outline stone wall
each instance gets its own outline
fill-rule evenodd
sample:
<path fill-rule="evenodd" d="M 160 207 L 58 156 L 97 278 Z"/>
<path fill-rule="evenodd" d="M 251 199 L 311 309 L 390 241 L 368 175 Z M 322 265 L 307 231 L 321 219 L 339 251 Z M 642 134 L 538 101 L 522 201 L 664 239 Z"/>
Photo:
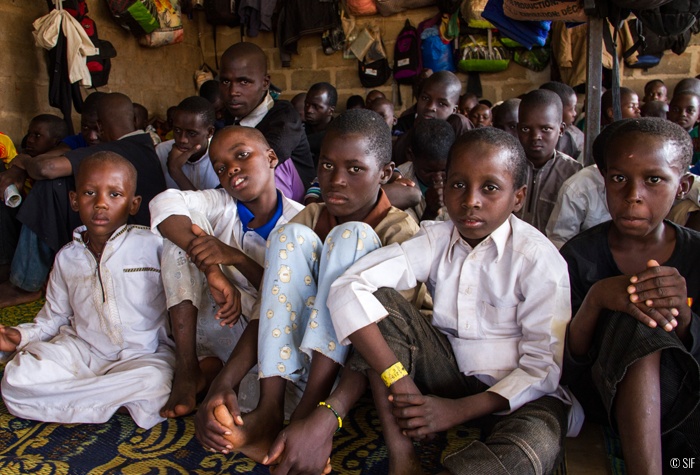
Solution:
<path fill-rule="evenodd" d="M 201 66 L 203 56 L 210 66 L 215 67 L 215 53 L 212 27 L 206 23 L 202 12 L 195 12 L 193 20 L 183 17 L 185 40 L 182 44 L 153 49 L 141 48 L 131 34 L 116 24 L 103 0 L 87 0 L 91 18 L 96 22 L 100 37 L 114 43 L 118 56 L 113 59 L 109 85 L 99 89 L 106 92 L 122 92 L 146 106 L 151 113 L 164 117 L 167 108 L 194 93 L 193 72 Z M 47 13 L 46 0 L 0 0 L 0 49 L 4 66 L 0 70 L 0 129 L 18 143 L 26 132 L 30 119 L 40 113 L 60 114 L 58 110 L 48 105 L 48 80 L 45 51 L 35 46 L 31 32 L 33 20 Z M 283 90 L 282 98 L 289 99 L 317 82 L 326 81 L 334 85 L 339 91 L 338 112 L 343 112 L 348 97 L 355 94 L 364 96 L 368 92 L 359 82 L 357 61 L 343 59 L 340 52 L 327 56 L 322 52 L 320 34 L 305 36 L 298 43 L 299 54 L 292 57 L 291 68 L 282 68 L 273 34 L 261 31 L 257 38 L 246 37 L 242 40 L 256 43 L 266 51 L 272 82 Z M 687 51 L 681 57 L 671 53 L 665 55 L 660 65 L 648 71 L 622 68 L 623 84 L 634 89 L 642 96 L 644 84 L 651 79 L 660 78 L 666 82 L 670 91 L 682 77 L 695 76 L 700 70 L 700 37 L 694 37 Z M 484 97 L 494 102 L 516 96 L 536 88 L 550 78 L 549 68 L 537 74 L 512 62 L 506 71 L 481 75 Z M 395 40 L 408 18 L 414 26 L 438 13 L 436 6 L 407 12 L 389 17 L 374 16 L 357 18 L 358 25 L 374 24 L 381 32 L 392 65 Z M 241 40 L 240 29 L 220 27 L 216 30 L 216 54 L 219 58 L 227 47 Z M 402 106 L 396 106 L 399 112 L 412 104 L 410 86 L 401 86 Z M 380 89 L 398 105 L 398 97 L 390 81 Z M 79 115 L 73 114 L 74 125 L 79 125 Z M 466 88 L 466 75 L 458 74 Z"/>
<path fill-rule="evenodd" d="M 150 113 L 164 117 L 168 107 L 195 93 L 193 72 L 201 66 L 202 56 L 198 41 L 199 26 L 196 17 L 193 21 L 183 17 L 185 36 L 183 43 L 154 49 L 140 47 L 136 39 L 115 22 L 104 0 L 87 0 L 90 18 L 96 22 L 99 38 L 112 42 L 117 52 L 117 57 L 112 59 L 112 66 L 108 85 L 98 89 L 104 92 L 121 92 L 147 107 Z M 45 112 L 61 116 L 59 109 L 50 107 L 48 103 L 49 80 L 46 66 L 47 51 L 34 45 L 32 22 L 49 12 L 45 0 L 0 0 L 0 56 L 2 60 L 0 71 L 0 131 L 9 135 L 17 145 L 26 132 L 32 117 Z M 77 132 L 79 128 L 80 116 L 74 110 L 73 121 Z M 82 90 L 84 95 L 91 91 Z"/>

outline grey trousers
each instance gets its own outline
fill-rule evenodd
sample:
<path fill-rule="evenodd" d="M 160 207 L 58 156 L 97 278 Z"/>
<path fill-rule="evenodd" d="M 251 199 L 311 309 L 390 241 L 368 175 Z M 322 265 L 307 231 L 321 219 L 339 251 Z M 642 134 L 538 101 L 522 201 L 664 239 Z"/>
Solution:
<path fill-rule="evenodd" d="M 445 457 L 444 467 L 455 475 L 479 474 L 500 475 L 539 475 L 551 473 L 558 468 L 564 454 L 564 438 L 567 431 L 567 408 L 563 402 L 553 397 L 542 397 L 523 406 L 512 413 L 504 416 L 488 416 L 479 421 L 482 427 L 482 441 L 475 441 L 462 449 Z M 390 314 L 377 324 L 387 343 L 423 394 L 430 394 L 446 398 L 456 399 L 483 392 L 489 387 L 474 377 L 467 377 L 460 371 L 448 339 L 440 332 L 412 305 L 393 289 L 383 288 L 374 294 Z M 365 373 L 370 367 L 359 353 L 355 352 L 348 363 L 350 368 Z"/>

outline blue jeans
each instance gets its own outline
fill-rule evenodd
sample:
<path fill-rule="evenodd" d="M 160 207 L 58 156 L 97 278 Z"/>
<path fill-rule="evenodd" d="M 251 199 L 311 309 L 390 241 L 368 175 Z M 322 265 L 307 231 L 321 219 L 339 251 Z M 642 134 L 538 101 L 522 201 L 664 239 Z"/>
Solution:
<path fill-rule="evenodd" d="M 10 282 L 23 290 L 32 292 L 40 290 L 45 282 L 50 272 L 55 254 L 47 245 L 39 240 L 38 236 L 27 227 L 23 225 L 21 229 L 19 239 L 12 263 L 11 268 Z"/>

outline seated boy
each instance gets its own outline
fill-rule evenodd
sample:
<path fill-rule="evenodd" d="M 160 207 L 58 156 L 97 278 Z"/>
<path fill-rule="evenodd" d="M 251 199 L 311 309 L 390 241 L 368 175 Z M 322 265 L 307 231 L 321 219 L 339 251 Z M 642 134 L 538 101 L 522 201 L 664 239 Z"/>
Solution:
<path fill-rule="evenodd" d="M 593 146 L 593 157 L 596 163 L 581 170 L 566 180 L 562 185 L 546 228 L 546 235 L 555 246 L 559 249 L 569 240 L 578 234 L 588 229 L 611 219 L 605 194 L 605 183 L 603 173 L 605 167 L 604 158 L 607 141 L 613 132 L 622 125 L 634 119 L 622 119 L 604 128 L 595 140 Z"/>
<path fill-rule="evenodd" d="M 675 199 L 681 198 L 688 191 L 690 180 L 687 171 L 692 154 L 691 140 L 681 127 L 663 119 L 646 118 L 631 121 L 619 127 L 609 138 L 605 152 L 604 170 L 607 199 L 612 220 L 592 228 L 570 240 L 561 251 L 568 264 L 571 283 L 571 301 L 574 315 L 568 329 L 562 383 L 568 384 L 584 408 L 588 419 L 611 426 L 620 435 L 627 473 L 640 474 L 674 473 L 673 457 L 691 458 L 700 456 L 700 412 L 697 408 L 700 391 L 700 319 L 700 274 L 696 253 L 700 246 L 700 234 L 664 220 Z"/>
<path fill-rule="evenodd" d="M 329 287 L 347 268 L 363 256 L 384 245 L 403 242 L 418 230 L 418 226 L 408 214 L 392 207 L 381 187 L 392 174 L 390 129 L 377 114 L 368 110 L 351 110 L 342 114 L 331 123 L 323 142 L 318 172 L 324 203 L 309 205 L 290 222 L 271 233 L 266 254 L 266 269 L 261 301 L 258 340 L 258 366 L 261 383 L 260 402 L 255 410 L 241 419 L 233 395 L 240 376 L 256 362 L 255 355 L 243 368 L 232 358 L 214 383 L 196 418 L 197 434 L 204 445 L 219 451 L 240 451 L 257 462 L 262 461 L 281 429 L 284 417 L 284 391 L 287 381 L 306 381 L 306 389 L 290 420 L 303 419 L 329 394 L 341 365 L 345 364 L 349 349 L 337 340 L 327 305 Z M 226 407 L 216 412 L 216 407 L 225 403 Z"/>
<path fill-rule="evenodd" d="M 438 119 L 419 122 L 414 128 L 410 147 L 407 151 L 410 160 L 397 168 L 400 175 L 395 172 L 393 177 L 399 177 L 383 187 L 391 199 L 395 197 L 405 199 L 411 198 L 396 197 L 401 193 L 412 193 L 417 188 L 420 192 L 420 202 L 406 210 L 419 223 L 424 220 L 432 220 L 436 218 L 440 210 L 444 205 L 443 201 L 446 163 L 449 151 L 456 137 L 452 128 L 446 121 Z"/>
<path fill-rule="evenodd" d="M 200 88 L 199 95 L 209 101 L 213 106 L 215 110 L 215 119 L 214 126 L 217 131 L 225 126 L 223 120 L 226 108 L 220 91 L 219 82 L 215 80 L 211 80 L 204 82 Z"/>
<path fill-rule="evenodd" d="M 492 118 L 491 111 L 490 107 L 484 104 L 478 104 L 471 109 L 468 115 L 469 120 L 471 121 L 475 128 L 479 128 L 488 127 L 492 126 Z"/>
<path fill-rule="evenodd" d="M 209 143 L 214 134 L 215 110 L 213 105 L 203 97 L 193 96 L 183 100 L 178 106 L 173 115 L 173 126 L 174 140 L 164 142 L 156 147 L 156 152 L 160 161 L 168 188 L 196 191 L 216 188 L 220 183 L 209 158 Z"/>
<path fill-rule="evenodd" d="M 562 120 L 562 103 L 558 95 L 551 91 L 540 89 L 531 92 L 524 96 L 519 108 L 518 136 L 528 160 L 527 175 L 527 197 L 523 205 L 515 215 L 532 225 L 544 233 L 560 189 L 563 182 L 582 168 L 580 163 L 563 153 L 555 149 L 564 127 Z"/>
<path fill-rule="evenodd" d="M 304 127 L 315 166 L 317 164 L 321 146 L 327 127 L 333 119 L 333 114 L 337 104 L 337 89 L 329 83 L 325 82 L 320 82 L 311 86 L 306 95 L 304 102 Z"/>
<path fill-rule="evenodd" d="M 667 114 L 667 119 L 679 125 L 690 134 L 694 147 L 694 151 L 692 159 L 692 165 L 696 164 L 700 158 L 700 139 L 698 139 L 698 132 L 697 123 L 700 117 L 700 96 L 692 91 L 683 91 L 675 93 L 669 105 L 669 110 Z"/>
<path fill-rule="evenodd" d="M 337 389 L 325 401 L 342 419 L 368 384 L 361 372 L 368 376 L 389 454 L 389 474 L 423 474 L 411 438 L 422 438 L 472 420 L 482 422 L 483 438 L 444 458 L 446 473 L 459 474 L 484 473 L 551 474 L 562 457 L 570 396 L 559 385 L 566 324 L 570 319 L 568 278 L 565 262 L 544 236 L 512 214 L 524 203 L 527 162 L 521 147 L 513 137 L 493 127 L 468 132 L 455 141 L 448 160 L 445 200 L 452 221 L 422 223 L 421 231 L 413 239 L 378 250 L 353 265 L 332 285 L 328 303 L 339 343 L 355 345 L 355 352 L 348 363 Z M 303 422 L 285 428 L 267 459 L 274 460 L 284 448 L 282 467 L 294 458 L 318 458 L 312 465 L 321 466 L 339 421 L 328 407 L 319 407 Z M 434 300 L 432 324 L 395 291 L 412 288 L 419 282 L 426 282 Z M 297 454 L 300 441 L 313 435 L 318 454 Z M 578 431 L 578 423 L 570 426 L 570 433 Z"/>
<path fill-rule="evenodd" d="M 398 166 L 409 160 L 405 150 L 410 146 L 413 127 L 422 120 L 439 119 L 448 120 L 456 113 L 462 85 L 458 77 L 449 71 L 440 71 L 433 74 L 425 80 L 420 91 L 416 105 L 416 117 L 406 116 L 398 120 L 395 129 L 407 132 L 397 138 L 392 151 L 392 159 Z M 465 118 L 465 122 L 472 124 Z M 403 127 L 399 127 L 403 123 Z"/>
<path fill-rule="evenodd" d="M 667 102 L 663 101 L 648 101 L 643 104 L 640 108 L 640 113 L 641 117 L 651 117 L 666 118 L 669 110 L 669 106 Z"/>
<path fill-rule="evenodd" d="M 475 106 L 479 104 L 477 96 L 473 93 L 468 92 L 461 96 L 460 95 L 458 106 L 458 113 L 468 118 L 469 113 Z"/>
<path fill-rule="evenodd" d="M 218 132 L 210 144 L 209 154 L 212 165 L 223 188 L 199 191 L 167 190 L 152 200 L 151 207 L 151 230 L 165 237 L 162 265 L 163 278 L 176 348 L 176 368 L 172 394 L 161 410 L 162 417 L 180 417 L 194 410 L 196 394 L 204 389 L 228 358 L 244 330 L 248 320 L 258 318 L 252 311 L 262 277 L 266 240 L 272 228 L 286 223 L 304 207 L 284 197 L 275 187 L 275 169 L 277 157 L 259 130 L 247 127 L 227 127 Z M 220 324 L 216 318 L 225 318 Z"/>
<path fill-rule="evenodd" d="M 655 79 L 646 83 L 644 90 L 644 95 L 643 102 L 646 103 L 653 101 L 658 101 L 667 102 L 667 89 L 663 81 L 659 79 Z"/>
<path fill-rule="evenodd" d="M 21 207 L 9 208 L 5 203 L 4 194 L 7 187 L 13 184 L 24 197 L 31 189 L 33 182 L 22 168 L 11 165 L 17 157 L 30 160 L 55 148 L 68 134 L 68 127 L 62 119 L 53 115 L 43 114 L 33 118 L 29 125 L 24 153 L 18 155 L 11 141 L 5 146 L 2 160 L 4 164 L 4 168 L 0 175 L 0 283 L 6 282 L 10 275 L 10 268 L 18 242 L 22 225 L 17 219 L 17 214 Z"/>
<path fill-rule="evenodd" d="M 566 127 L 562 134 L 557 145 L 558 150 L 577 160 L 582 161 L 580 156 L 584 150 L 584 143 L 585 137 L 582 131 L 575 126 L 574 123 L 576 116 L 577 95 L 573 88 L 560 82 L 556 82 L 552 81 L 544 84 L 539 88 L 555 92 L 560 98 L 563 106 L 562 119 Z"/>
<path fill-rule="evenodd" d="M 363 109 L 365 108 L 365 104 L 364 100 L 362 96 L 356 95 L 352 95 L 354 96 L 350 96 L 346 102 L 346 110 L 357 109 Z"/>
<path fill-rule="evenodd" d="M 133 105 L 134 109 L 135 124 L 134 125 L 136 130 L 142 130 L 150 135 L 154 145 L 155 146 L 159 145 L 162 141 L 155 128 L 151 125 L 150 125 L 148 120 L 149 114 L 148 109 L 144 106 L 135 102 Z"/>
<path fill-rule="evenodd" d="M 393 127 L 396 125 L 397 119 L 395 115 L 395 109 L 393 103 L 386 98 L 378 97 L 368 104 L 367 108 L 380 115 L 385 121 L 392 131 L 392 138 L 402 134 L 400 131 L 393 131 Z"/>
<path fill-rule="evenodd" d="M 632 118 L 640 118 L 639 101 L 638 95 L 631 89 L 624 87 L 620 87 L 621 119 Z M 600 113 L 601 117 L 601 125 L 606 126 L 613 122 L 614 122 L 613 101 L 613 90 L 611 89 L 605 92 L 601 98 L 601 109 Z"/>
<path fill-rule="evenodd" d="M 70 191 L 71 207 L 79 213 L 85 225 L 76 229 L 72 241 L 58 252 L 46 292 L 46 303 L 33 323 L 10 327 L 0 327 L 0 350 L 8 352 L 20 350 L 5 368 L 2 384 L 2 397 L 9 411 L 15 416 L 48 422 L 69 423 L 104 423 L 120 408 L 127 408 L 139 428 L 149 429 L 163 420 L 157 412 L 169 395 L 174 358 L 168 333 L 165 298 L 161 282 L 160 258 L 163 241 L 143 227 L 127 225 L 127 218 L 136 213 L 141 203 L 141 197 L 135 196 L 137 171 L 131 163 L 115 153 L 100 152 L 83 160 L 76 173 L 76 191 Z"/>
<path fill-rule="evenodd" d="M 386 99 L 386 97 L 384 93 L 378 90 L 374 89 L 369 92 L 366 97 L 365 102 L 365 107 L 368 108 L 375 99 L 382 98 Z"/>
<path fill-rule="evenodd" d="M 522 99 L 514 98 L 505 101 L 495 108 L 493 112 L 493 126 L 508 133 L 512 136 L 517 139 L 518 110 Z"/>
<path fill-rule="evenodd" d="M 81 116 L 81 128 L 78 134 L 64 138 L 56 149 L 56 156 L 59 156 L 68 151 L 96 145 L 101 142 L 97 127 L 98 117 L 98 106 L 101 99 L 108 94 L 101 92 L 93 92 L 84 99 Z"/>

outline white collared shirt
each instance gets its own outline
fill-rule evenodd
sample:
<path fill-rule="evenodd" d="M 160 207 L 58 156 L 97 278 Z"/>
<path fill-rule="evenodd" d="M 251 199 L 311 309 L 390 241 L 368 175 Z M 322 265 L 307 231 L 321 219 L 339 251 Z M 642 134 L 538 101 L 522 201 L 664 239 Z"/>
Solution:
<path fill-rule="evenodd" d="M 186 161 L 182 168 L 184 174 L 189 179 L 193 186 L 199 190 L 214 189 L 221 183 L 214 170 L 209 158 L 209 146 L 207 146 L 206 153 L 198 160 L 194 162 Z M 159 158 L 166 182 L 167 187 L 171 189 L 180 189 L 176 182 L 172 179 L 168 172 L 167 161 L 168 156 L 175 142 L 174 140 L 169 140 L 156 146 L 155 150 Z"/>
<path fill-rule="evenodd" d="M 256 127 L 262 120 L 266 116 L 269 111 L 274 105 L 274 100 L 268 91 L 263 101 L 253 110 L 240 121 L 239 125 L 249 127 Z"/>
<path fill-rule="evenodd" d="M 266 240 L 254 231 L 244 232 L 237 208 L 237 201 L 227 193 L 226 189 L 217 189 L 197 191 L 182 191 L 169 189 L 153 198 L 149 205 L 151 217 L 151 232 L 160 235 L 158 225 L 167 218 L 174 215 L 186 216 L 192 220 L 191 212 L 199 213 L 208 220 L 216 237 L 225 244 L 240 250 L 264 268 L 266 245 Z M 251 319 L 258 318 L 253 312 L 253 306 L 257 297 L 257 289 L 233 266 L 222 266 L 223 273 L 241 290 L 242 313 Z M 276 225 L 286 224 L 305 207 L 300 204 L 288 199 L 281 193 L 283 201 L 282 214 Z"/>
<path fill-rule="evenodd" d="M 546 235 L 559 250 L 565 243 L 576 235 L 588 229 L 611 219 L 606 199 L 604 178 L 595 164 L 585 168 L 569 178 L 564 182 L 559 192 L 557 200 L 546 228 Z"/>
<path fill-rule="evenodd" d="M 403 290 L 414 288 L 419 281 L 426 283 L 434 301 L 433 324 L 450 340 L 460 370 L 467 376 L 474 376 L 490 386 L 490 390 L 509 400 L 510 412 L 544 395 L 552 395 L 570 404 L 572 400 L 569 394 L 559 386 L 562 364 L 566 327 L 571 318 L 570 289 L 567 265 L 556 249 L 537 229 L 512 216 L 473 250 L 462 238 L 452 222 L 423 222 L 419 233 L 401 245 L 395 244 L 376 250 L 355 263 L 332 285 L 327 304 L 330 310 L 339 341 L 346 345 L 350 343 L 348 336 L 360 329 L 385 317 L 388 312 L 372 294 L 381 286 Z"/>
<path fill-rule="evenodd" d="M 114 361 L 155 352 L 161 343 L 174 345 L 168 336 L 168 321 L 165 295 L 160 272 L 160 260 L 162 249 L 162 238 L 153 235 L 147 227 L 126 225 L 116 231 L 107 242 L 98 262 L 83 240 L 81 234 L 87 227 L 81 226 L 74 231 L 73 240 L 57 253 L 46 291 L 46 303 L 33 322 L 17 326 L 21 336 L 19 351 L 31 341 L 48 341 L 60 333 L 79 338 L 89 345 L 92 351 L 104 359 Z"/>

